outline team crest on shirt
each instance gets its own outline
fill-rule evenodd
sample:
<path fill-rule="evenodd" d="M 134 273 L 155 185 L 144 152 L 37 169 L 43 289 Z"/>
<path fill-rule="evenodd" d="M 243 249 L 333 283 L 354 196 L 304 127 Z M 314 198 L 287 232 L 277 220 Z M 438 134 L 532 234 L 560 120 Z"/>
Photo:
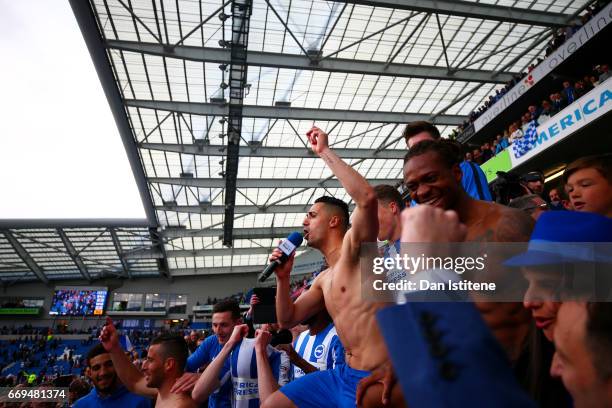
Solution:
<path fill-rule="evenodd" d="M 319 344 L 314 350 L 314 354 L 315 358 L 319 359 L 319 358 L 323 357 L 325 351 L 325 347 L 323 344 Z"/>

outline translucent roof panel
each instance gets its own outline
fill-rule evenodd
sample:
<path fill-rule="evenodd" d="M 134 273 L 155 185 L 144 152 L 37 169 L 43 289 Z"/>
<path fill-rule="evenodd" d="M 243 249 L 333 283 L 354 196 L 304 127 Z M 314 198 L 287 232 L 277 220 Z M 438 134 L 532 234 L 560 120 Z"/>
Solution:
<path fill-rule="evenodd" d="M 305 134 L 314 124 L 329 133 L 330 144 L 340 157 L 374 184 L 399 185 L 406 146 L 401 136 L 404 124 L 416 120 L 432 120 L 445 137 L 497 89 L 538 59 L 556 27 L 564 25 L 586 2 L 493 0 L 485 2 L 462 2 L 454 12 L 448 2 L 419 1 L 393 2 L 381 0 L 361 4 L 315 0 L 253 2 L 248 21 L 248 33 L 233 35 L 231 2 L 216 0 L 166 2 L 103 0 L 92 0 L 93 25 L 102 42 L 89 45 L 104 52 L 108 63 L 97 66 L 111 74 L 149 192 L 154 215 L 154 230 L 116 230 L 123 247 L 117 253 L 108 230 L 66 230 L 89 273 L 98 276 L 128 267 L 135 276 L 167 267 L 169 275 L 238 273 L 259 271 L 276 242 L 291 231 L 300 230 L 307 207 L 319 196 L 332 195 L 352 204 L 351 199 L 323 162 L 309 151 Z M 30 242 L 17 230 L 16 235 L 50 273 L 83 274 L 77 263 L 54 234 L 36 239 L 44 244 Z M 28 267 L 21 257 L 11 252 L 11 242 L 0 241 L 0 251 L 16 272 Z M 240 130 L 236 171 L 228 166 L 228 135 Z M 224 246 L 225 209 L 234 208 L 232 243 Z M 227 208 L 227 200 L 232 197 L 225 184 L 236 177 L 235 197 Z"/>

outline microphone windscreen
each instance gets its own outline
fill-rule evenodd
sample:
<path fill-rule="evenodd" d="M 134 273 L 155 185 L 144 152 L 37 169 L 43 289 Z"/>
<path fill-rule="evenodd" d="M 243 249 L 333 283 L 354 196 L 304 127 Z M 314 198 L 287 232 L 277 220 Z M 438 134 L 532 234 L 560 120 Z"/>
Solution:
<path fill-rule="evenodd" d="M 301 233 L 297 232 L 293 232 L 286 238 L 290 241 L 297 247 L 298 247 L 302 244 L 303 240 L 303 237 Z"/>

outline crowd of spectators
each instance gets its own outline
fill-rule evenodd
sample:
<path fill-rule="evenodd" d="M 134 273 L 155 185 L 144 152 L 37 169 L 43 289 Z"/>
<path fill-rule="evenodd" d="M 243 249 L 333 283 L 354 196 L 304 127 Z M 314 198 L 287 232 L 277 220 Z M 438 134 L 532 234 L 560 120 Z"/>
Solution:
<path fill-rule="evenodd" d="M 479 148 L 475 148 L 465 154 L 465 159 L 481 165 L 523 137 L 532 121 L 537 125 L 542 124 L 567 106 L 575 101 L 611 76 L 608 64 L 602 64 L 594 67 L 580 79 L 565 79 L 562 84 L 563 88 L 550 94 L 549 98 L 543 100 L 538 104 L 530 105 L 527 110 L 522 116 L 505 127 L 503 133 L 498 134 L 493 140 L 484 143 Z"/>
<path fill-rule="evenodd" d="M 453 130 L 450 137 L 454 139 L 466 129 L 472 123 L 482 115 L 518 83 L 532 72 L 543 60 L 543 58 L 538 58 L 535 63 L 531 64 L 526 71 L 516 75 L 501 88 L 495 90 L 495 93 L 489 96 L 483 104 L 469 114 L 467 119 L 457 128 Z M 568 26 L 558 28 L 553 34 L 553 38 L 549 41 L 545 50 L 545 57 L 548 56 L 563 44 L 570 38 L 595 15 L 605 7 L 609 0 L 599 0 L 586 8 L 584 12 L 579 18 L 579 20 Z"/>

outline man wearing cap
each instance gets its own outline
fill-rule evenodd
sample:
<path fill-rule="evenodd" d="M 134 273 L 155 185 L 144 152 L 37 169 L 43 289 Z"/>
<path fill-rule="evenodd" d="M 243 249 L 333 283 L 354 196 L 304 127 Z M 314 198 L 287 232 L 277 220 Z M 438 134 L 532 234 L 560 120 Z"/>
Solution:
<path fill-rule="evenodd" d="M 534 171 L 526 174 L 521 178 L 522 184 L 533 194 L 542 195 L 544 188 L 544 178 L 542 173 L 538 171 Z"/>
<path fill-rule="evenodd" d="M 612 219 L 601 215 L 585 212 L 564 211 L 544 213 L 537 222 L 527 251 L 508 260 L 505 264 L 511 266 L 520 266 L 529 283 L 524 299 L 524 306 L 531 311 L 537 326 L 550 341 L 554 340 L 556 351 L 550 367 L 550 374 L 562 380 L 573 401 L 572 406 L 577 407 L 609 406 L 612 401 L 612 383 L 609 372 L 610 362 L 602 360 L 612 352 L 610 340 L 612 331 L 609 303 L 595 303 L 591 301 L 610 302 L 609 270 L 612 265 Z M 557 403 L 549 406 L 561 406 Z"/>

